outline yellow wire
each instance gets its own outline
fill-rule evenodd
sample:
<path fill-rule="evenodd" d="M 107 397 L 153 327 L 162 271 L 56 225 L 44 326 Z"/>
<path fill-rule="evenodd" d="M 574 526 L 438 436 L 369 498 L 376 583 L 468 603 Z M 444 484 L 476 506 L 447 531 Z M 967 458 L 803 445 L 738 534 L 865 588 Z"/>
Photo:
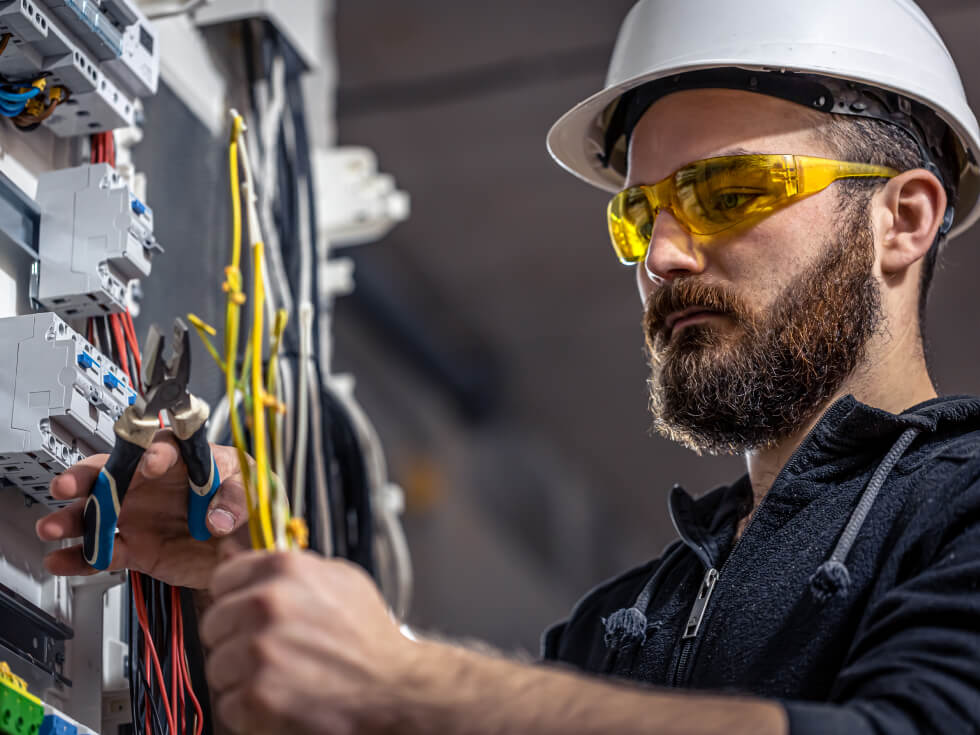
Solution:
<path fill-rule="evenodd" d="M 242 290 L 242 279 L 240 267 L 242 231 L 241 195 L 239 176 L 238 147 L 244 126 L 242 115 L 234 114 L 229 144 L 229 168 L 232 210 L 232 252 L 231 263 L 226 269 L 226 280 L 223 287 L 227 294 L 224 367 L 227 399 L 229 403 L 229 421 L 234 445 L 237 451 L 245 488 L 249 515 L 250 536 L 253 548 L 262 548 L 261 537 L 258 531 L 257 500 L 252 492 L 251 475 L 243 429 L 235 405 L 236 384 L 235 369 L 241 307 L 245 300 Z"/>
<path fill-rule="evenodd" d="M 262 344 L 265 292 L 265 286 L 262 272 L 264 245 L 260 239 L 252 244 L 253 256 L 253 277 L 255 294 L 253 300 L 252 331 L 250 350 L 252 365 L 251 381 L 252 385 L 252 431 L 256 469 L 255 476 L 259 517 L 264 548 L 271 549 L 275 547 L 269 505 L 269 470 L 265 415 L 265 394 L 262 378 Z"/>
<path fill-rule="evenodd" d="M 288 322 L 288 312 L 284 309 L 277 309 L 272 334 L 272 340 L 266 374 L 266 394 L 265 407 L 268 412 L 267 417 L 271 447 L 273 481 L 271 485 L 272 492 L 271 505 L 277 548 L 288 548 L 287 526 L 289 507 L 282 482 L 285 480 L 284 438 L 280 432 L 281 416 L 286 413 L 286 407 L 282 400 L 281 389 L 278 379 L 278 359 L 286 326 Z"/>
<path fill-rule="evenodd" d="M 223 372 L 225 371 L 224 363 L 208 335 L 216 335 L 216 329 L 192 313 L 188 313 L 187 318 L 195 329 L 209 353 Z"/>

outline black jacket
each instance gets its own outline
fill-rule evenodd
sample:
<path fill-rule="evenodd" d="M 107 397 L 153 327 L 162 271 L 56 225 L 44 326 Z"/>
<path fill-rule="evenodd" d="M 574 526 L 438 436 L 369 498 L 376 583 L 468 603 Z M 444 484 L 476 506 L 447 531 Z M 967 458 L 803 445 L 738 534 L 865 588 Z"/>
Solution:
<path fill-rule="evenodd" d="M 543 658 L 567 663 L 585 671 L 671 687 L 757 695 L 781 701 L 788 713 L 793 735 L 816 733 L 879 734 L 980 733 L 980 399 L 969 397 L 938 398 L 896 415 L 866 406 L 849 396 L 834 403 L 780 473 L 733 549 L 736 521 L 750 509 L 751 492 L 747 477 L 694 501 L 678 486 L 670 495 L 670 511 L 680 538 L 658 559 L 597 587 L 579 602 L 568 619 L 545 632 Z"/>

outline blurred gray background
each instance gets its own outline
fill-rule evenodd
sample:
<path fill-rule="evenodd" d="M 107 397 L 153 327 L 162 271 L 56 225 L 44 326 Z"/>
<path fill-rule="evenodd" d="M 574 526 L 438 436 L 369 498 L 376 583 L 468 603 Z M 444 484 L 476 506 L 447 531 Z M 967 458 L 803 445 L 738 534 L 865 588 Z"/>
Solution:
<path fill-rule="evenodd" d="M 394 476 L 408 491 L 407 525 L 418 578 L 411 622 L 450 634 L 481 637 L 505 648 L 536 648 L 539 630 L 567 612 L 581 594 L 604 578 L 659 553 L 675 534 L 666 513 L 666 493 L 676 481 L 698 494 L 737 476 L 742 462 L 732 458 L 700 458 L 648 433 L 639 303 L 631 272 L 617 263 L 606 238 L 604 217 L 605 196 L 561 171 L 547 156 L 543 140 L 551 123 L 569 107 L 601 87 L 616 32 L 631 0 L 500 0 L 491 4 L 440 0 L 339 0 L 335 22 L 341 78 L 337 103 L 340 144 L 369 145 L 412 198 L 412 217 L 381 242 L 347 253 L 357 259 L 359 292 L 340 301 L 337 311 L 337 366 L 357 376 L 357 393 L 381 432 Z M 930 327 L 936 379 L 942 393 L 980 392 L 976 275 L 980 272 L 980 230 L 950 246 L 933 288 Z M 938 26 L 959 66 L 975 108 L 980 106 L 980 7 L 975 0 L 932 0 L 920 3 Z"/>

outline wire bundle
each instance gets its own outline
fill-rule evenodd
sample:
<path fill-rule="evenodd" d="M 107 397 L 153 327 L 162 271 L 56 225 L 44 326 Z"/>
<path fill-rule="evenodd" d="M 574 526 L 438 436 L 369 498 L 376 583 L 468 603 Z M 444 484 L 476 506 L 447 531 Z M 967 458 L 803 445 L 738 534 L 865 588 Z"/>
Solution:
<path fill-rule="evenodd" d="M 305 522 L 300 518 L 290 518 L 284 483 L 282 433 L 279 418 L 286 411 L 277 365 L 287 321 L 286 309 L 275 310 L 268 336 L 266 320 L 265 247 L 256 207 L 255 189 L 248 147 L 244 139 L 245 125 L 243 116 L 232 110 L 232 128 L 229 144 L 229 165 L 232 211 L 232 255 L 223 288 L 227 295 L 223 359 L 209 339 L 217 331 L 192 314 L 187 315 L 226 377 L 226 403 L 233 408 L 229 412 L 232 441 L 237 450 L 246 490 L 252 546 L 257 549 L 306 548 L 308 536 Z M 252 258 L 251 273 L 254 291 L 246 355 L 240 376 L 237 369 L 241 312 L 246 301 L 241 268 L 242 244 L 242 196 L 245 200 L 247 230 Z M 248 442 L 238 408 L 240 402 L 244 404 L 250 438 Z M 270 344 L 270 355 L 267 366 L 262 357 L 267 336 Z M 254 466 L 249 463 L 249 455 L 254 456 Z"/>
<path fill-rule="evenodd" d="M 258 298 L 252 303 L 253 323 L 240 376 L 234 378 L 239 338 L 237 316 L 227 314 L 223 358 L 212 345 L 208 348 L 226 373 L 226 395 L 213 414 L 208 437 L 213 441 L 232 441 L 242 450 L 246 437 L 256 443 L 255 468 L 261 477 L 273 470 L 266 481 L 273 497 L 264 496 L 256 481 L 253 508 L 260 514 L 253 532 L 253 545 L 268 548 L 266 525 L 272 525 L 274 541 L 289 513 L 305 522 L 311 549 L 357 562 L 376 578 L 398 615 L 406 613 L 412 583 L 407 546 L 397 516 L 402 506 L 400 490 L 389 484 L 378 438 L 353 398 L 344 391 L 335 391 L 329 377 L 332 294 L 320 288 L 320 270 L 329 257 L 329 245 L 318 233 L 317 206 L 302 80 L 303 66 L 293 49 L 271 24 L 248 20 L 241 25 L 251 113 L 247 129 L 236 114 L 229 154 L 234 237 L 232 262 L 225 274 L 229 310 L 242 304 L 240 264 L 241 195 L 245 196 L 253 255 L 260 226 L 266 238 L 250 275 Z M 264 394 L 258 380 L 262 343 L 255 330 L 256 321 L 277 324 L 270 337 Z M 203 339 L 216 333 L 212 328 L 191 317 Z M 262 418 L 255 413 L 254 395 L 271 407 Z M 247 181 L 238 192 L 239 160 Z M 289 483 L 290 508 L 286 508 L 283 483 Z M 283 312 L 299 314 L 287 325 Z"/>
<path fill-rule="evenodd" d="M 130 692 L 134 732 L 145 735 L 201 735 L 206 721 L 192 681 L 184 638 L 184 591 L 130 570 L 128 577 L 129 605 L 128 626 Z M 131 313 L 127 312 L 87 319 L 88 340 L 119 365 L 131 386 L 143 393 L 141 354 Z M 115 146 L 112 131 L 91 136 L 91 162 L 115 164 Z"/>
<path fill-rule="evenodd" d="M 16 126 L 24 130 L 34 130 L 52 115 L 57 107 L 68 99 L 69 95 L 67 88 L 57 85 L 48 90 L 47 79 L 43 75 L 30 81 L 23 82 L 12 81 L 0 78 L 0 115 L 13 119 Z M 5 52 L 13 35 L 9 32 L 0 37 L 0 56 Z"/>

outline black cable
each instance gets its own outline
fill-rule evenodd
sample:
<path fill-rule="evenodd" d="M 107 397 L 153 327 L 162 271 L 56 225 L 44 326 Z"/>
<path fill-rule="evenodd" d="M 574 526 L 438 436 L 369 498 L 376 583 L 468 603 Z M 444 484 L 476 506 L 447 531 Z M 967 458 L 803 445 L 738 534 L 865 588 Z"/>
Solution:
<path fill-rule="evenodd" d="M 124 593 L 128 600 L 126 622 L 126 639 L 128 644 L 127 667 L 127 675 L 129 686 L 130 703 L 135 734 L 139 735 L 142 731 L 143 723 L 139 713 L 137 692 L 138 688 L 135 664 L 137 656 L 136 639 L 134 632 L 134 609 L 135 605 L 132 593 L 131 575 L 127 574 Z"/>
<path fill-rule="evenodd" d="M 141 683 L 144 689 L 147 693 L 146 702 L 149 707 L 152 719 L 156 727 L 157 735 L 163 735 L 170 732 L 165 715 L 162 715 L 160 708 L 161 704 L 152 696 L 151 685 L 146 676 L 143 667 L 138 667 L 138 672 Z"/>
<path fill-rule="evenodd" d="M 93 317 L 95 330 L 98 335 L 98 339 L 101 345 L 100 351 L 107 355 L 110 359 L 113 359 L 114 351 L 112 339 L 110 337 L 107 319 L 106 317 Z"/>
<path fill-rule="evenodd" d="M 342 495 L 343 521 L 347 538 L 347 559 L 360 565 L 373 577 L 376 570 L 374 555 L 374 531 L 371 492 L 365 457 L 352 419 L 346 408 L 329 389 L 322 392 L 324 405 L 328 406 L 332 418 L 331 431 L 336 459 L 334 465 Z"/>

